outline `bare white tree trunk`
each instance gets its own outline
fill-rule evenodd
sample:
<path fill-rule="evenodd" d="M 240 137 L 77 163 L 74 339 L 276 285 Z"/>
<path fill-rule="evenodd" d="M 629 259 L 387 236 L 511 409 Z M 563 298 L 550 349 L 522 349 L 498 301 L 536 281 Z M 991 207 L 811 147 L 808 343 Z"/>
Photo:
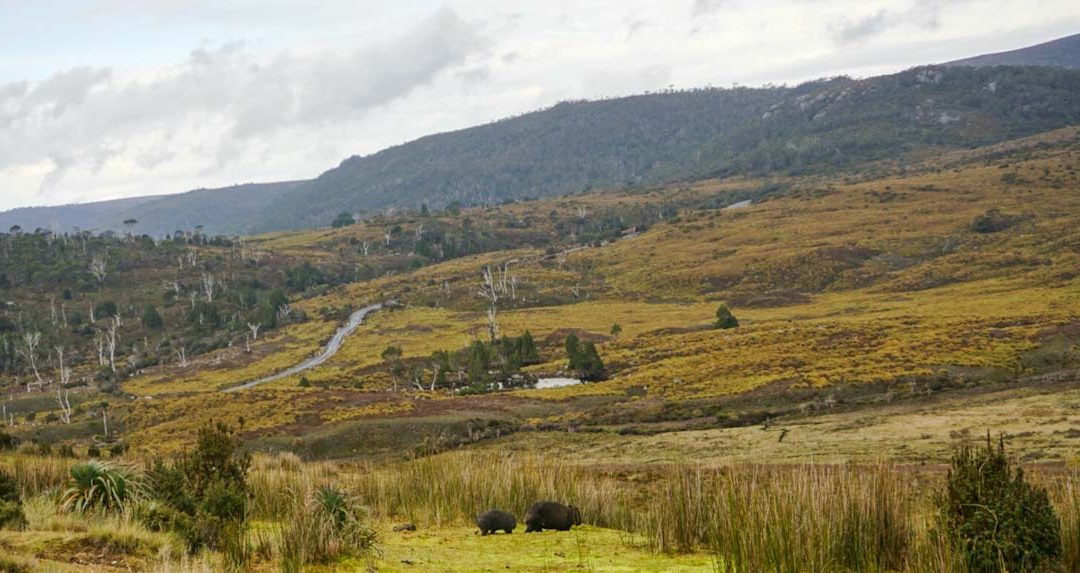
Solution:
<path fill-rule="evenodd" d="M 478 295 L 487 300 L 489 304 L 487 315 L 488 329 L 491 342 L 495 342 L 498 336 L 497 311 L 497 306 L 499 298 L 499 294 L 495 278 L 490 266 L 483 269 L 481 286 Z"/>
<path fill-rule="evenodd" d="M 118 337 L 119 331 L 122 325 L 122 320 L 120 316 L 116 315 L 110 319 L 108 326 L 106 344 L 107 344 L 109 364 L 112 372 L 116 373 L 116 353 L 118 342 Z"/>
<path fill-rule="evenodd" d="M 27 332 L 23 334 L 23 341 L 25 346 L 25 350 L 24 354 L 29 362 L 35 377 L 37 385 L 40 387 L 45 384 L 39 372 L 37 364 L 37 352 L 41 337 L 40 332 Z"/>
<path fill-rule="evenodd" d="M 436 363 L 434 366 L 434 370 L 430 387 L 430 391 L 434 392 L 436 387 L 436 382 L 438 378 L 441 368 L 440 364 Z"/>
<path fill-rule="evenodd" d="M 214 295 L 215 289 L 220 283 L 219 283 L 218 279 L 211 274 L 207 273 L 202 273 L 202 281 L 203 291 L 208 303 L 212 303 Z"/>
<path fill-rule="evenodd" d="M 62 411 L 61 418 L 66 425 L 71 423 L 72 408 L 70 404 L 69 395 L 69 390 L 65 389 L 61 390 L 59 387 L 57 390 L 56 399 Z"/>
<path fill-rule="evenodd" d="M 90 271 L 97 281 L 100 289 L 102 287 L 107 275 L 107 262 L 105 258 L 100 256 L 95 256 L 90 263 Z"/>
<path fill-rule="evenodd" d="M 53 347 L 57 357 L 58 369 L 58 373 L 60 380 L 60 384 L 65 387 L 69 385 L 71 377 L 72 371 L 67 365 L 65 359 L 66 353 L 64 347 L 61 345 L 57 345 Z"/>
<path fill-rule="evenodd" d="M 253 340 L 256 341 L 258 340 L 258 335 L 261 328 L 261 323 L 254 324 L 250 323 L 247 323 L 247 326 L 251 332 Z"/>
<path fill-rule="evenodd" d="M 186 368 L 189 364 L 186 352 L 186 347 L 182 347 L 175 351 L 176 354 L 181 367 Z"/>

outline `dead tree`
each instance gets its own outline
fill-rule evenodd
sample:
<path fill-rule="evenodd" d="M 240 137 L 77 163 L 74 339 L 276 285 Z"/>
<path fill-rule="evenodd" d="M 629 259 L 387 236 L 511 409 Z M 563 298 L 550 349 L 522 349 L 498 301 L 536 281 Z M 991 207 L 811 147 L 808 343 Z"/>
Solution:
<path fill-rule="evenodd" d="M 61 409 L 61 419 L 66 424 L 71 424 L 71 417 L 73 410 L 70 403 L 69 394 L 70 391 L 66 389 L 57 388 L 56 395 L 56 399 L 58 404 Z"/>
<path fill-rule="evenodd" d="M 202 282 L 203 292 L 208 303 L 212 304 L 215 290 L 220 284 L 219 280 L 210 273 L 202 273 Z"/>
<path fill-rule="evenodd" d="M 119 331 L 123 324 L 120 315 L 115 315 L 109 321 L 107 327 L 106 340 L 105 340 L 108 352 L 109 365 L 112 372 L 116 373 L 116 352 L 118 344 L 118 339 Z"/>
<path fill-rule="evenodd" d="M 40 332 L 24 332 L 23 337 L 24 347 L 24 355 L 27 359 L 35 376 L 36 382 L 39 387 L 43 386 L 44 382 L 39 372 L 37 364 L 37 352 L 41 337 Z"/>
<path fill-rule="evenodd" d="M 181 346 L 180 348 L 174 351 L 182 368 L 186 368 L 189 364 L 186 351 L 186 347 Z"/>
<path fill-rule="evenodd" d="M 57 358 L 58 374 L 61 386 L 67 387 L 70 383 L 72 371 L 65 361 L 66 353 L 65 348 L 61 345 L 58 344 L 53 347 Z"/>
<path fill-rule="evenodd" d="M 498 338 L 497 308 L 499 297 L 499 289 L 493 273 L 491 267 L 489 266 L 483 270 L 482 277 L 482 282 L 478 292 L 479 296 L 488 301 L 487 320 L 490 339 L 493 344 Z"/>
<path fill-rule="evenodd" d="M 100 256 L 95 256 L 90 263 L 90 272 L 98 282 L 99 288 L 103 287 L 103 284 L 107 276 L 107 262 L 105 258 Z"/>

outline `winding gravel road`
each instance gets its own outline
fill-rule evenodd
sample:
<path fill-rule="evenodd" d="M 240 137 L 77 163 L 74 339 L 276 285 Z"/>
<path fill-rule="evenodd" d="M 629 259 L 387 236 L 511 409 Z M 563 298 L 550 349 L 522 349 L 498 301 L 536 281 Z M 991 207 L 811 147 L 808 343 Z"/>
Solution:
<path fill-rule="evenodd" d="M 353 313 L 347 323 L 339 329 L 323 349 L 322 353 L 288 369 L 264 378 L 248 382 L 221 390 L 228 393 L 251 388 L 267 383 L 289 377 L 321 365 L 335 355 L 341 348 L 345 339 L 359 327 L 368 314 L 380 310 L 385 306 L 381 302 L 363 308 Z"/>

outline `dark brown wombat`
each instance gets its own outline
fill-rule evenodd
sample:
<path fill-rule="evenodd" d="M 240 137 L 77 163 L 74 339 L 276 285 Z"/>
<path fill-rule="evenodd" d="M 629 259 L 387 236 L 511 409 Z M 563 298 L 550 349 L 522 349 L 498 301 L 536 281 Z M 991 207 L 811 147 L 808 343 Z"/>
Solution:
<path fill-rule="evenodd" d="M 563 531 L 569 531 L 573 526 L 582 524 L 581 511 L 573 506 L 566 506 L 556 502 L 539 502 L 530 507 L 525 516 L 525 522 L 527 526 L 526 533 L 539 532 L 548 529 Z"/>
<path fill-rule="evenodd" d="M 482 513 L 476 518 L 476 523 L 482 535 L 492 534 L 500 530 L 504 531 L 508 534 L 512 534 L 516 526 L 516 519 L 512 514 L 498 510 L 490 510 Z"/>

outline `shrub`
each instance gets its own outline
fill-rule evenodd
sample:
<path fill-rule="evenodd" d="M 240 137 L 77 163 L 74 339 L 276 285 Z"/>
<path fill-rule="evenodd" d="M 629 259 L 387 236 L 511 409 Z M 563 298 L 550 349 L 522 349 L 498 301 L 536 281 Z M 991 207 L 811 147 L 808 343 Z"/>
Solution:
<path fill-rule="evenodd" d="M 84 512 L 92 510 L 100 510 L 106 512 L 120 511 L 130 502 L 139 498 L 143 491 L 142 483 L 130 469 L 95 460 L 77 464 L 71 468 L 67 487 L 61 495 L 60 506 L 64 512 Z"/>
<path fill-rule="evenodd" d="M 1021 468 L 1014 469 L 1005 453 L 1003 439 L 995 449 L 987 435 L 986 447 L 977 450 L 964 446 L 954 455 L 942 504 L 944 527 L 964 556 L 969 572 L 985 573 L 1031 571 L 1056 561 L 1061 552 L 1060 524 L 1045 490 L 1027 483 Z"/>
<path fill-rule="evenodd" d="M 91 458 L 100 458 L 102 454 L 100 448 L 96 445 L 90 445 L 87 450 L 87 456 Z"/>
<path fill-rule="evenodd" d="M 200 430 L 195 449 L 180 455 L 169 463 L 159 459 L 153 461 L 147 474 L 154 486 L 154 499 L 161 505 L 153 505 L 142 517 L 148 527 L 174 530 L 184 538 L 193 553 L 203 546 L 224 551 L 233 563 L 241 563 L 246 557 L 243 539 L 246 526 L 248 489 L 247 478 L 251 458 L 239 451 L 239 444 L 229 427 L 218 424 L 213 427 Z"/>
<path fill-rule="evenodd" d="M 0 470 L 0 501 L 20 502 L 20 497 L 19 492 L 18 483 L 15 477 L 5 471 Z"/>
<path fill-rule="evenodd" d="M 1019 222 L 1020 218 L 1016 216 L 1003 214 L 997 209 L 990 209 L 984 213 L 975 217 L 970 226 L 971 230 L 978 233 L 995 233 L 1009 228 Z"/>
<path fill-rule="evenodd" d="M 14 450 L 18 446 L 19 442 L 18 438 L 9 434 L 0 431 L 0 451 L 5 450 Z"/>
<path fill-rule="evenodd" d="M 15 478 L 0 469 L 0 529 L 23 529 L 26 525 L 26 520 L 21 505 L 18 484 Z"/>
<path fill-rule="evenodd" d="M 597 381 L 604 380 L 607 375 L 604 363 L 599 355 L 594 343 L 590 342 L 581 342 L 575 334 L 570 333 L 564 343 L 569 361 L 569 368 L 577 374 L 584 381 Z"/>
<path fill-rule="evenodd" d="M 164 322 L 158 310 L 152 305 L 148 305 L 144 308 L 141 320 L 143 326 L 150 329 L 159 329 L 164 326 Z"/>
<path fill-rule="evenodd" d="M 330 225 L 334 228 L 342 228 L 356 224 L 356 219 L 350 212 L 340 212 Z"/>
<path fill-rule="evenodd" d="M 737 319 L 726 304 L 722 304 L 717 310 L 716 315 L 717 319 L 715 325 L 717 329 L 730 329 L 739 327 L 739 323 Z"/>
<path fill-rule="evenodd" d="M 16 502 L 8 501 L 0 501 L 0 529 L 8 529 L 21 530 L 25 528 L 27 523 L 21 504 Z"/>
<path fill-rule="evenodd" d="M 57 451 L 57 455 L 64 458 L 75 458 L 76 455 L 72 446 L 68 444 L 63 444 L 58 447 Z"/>

